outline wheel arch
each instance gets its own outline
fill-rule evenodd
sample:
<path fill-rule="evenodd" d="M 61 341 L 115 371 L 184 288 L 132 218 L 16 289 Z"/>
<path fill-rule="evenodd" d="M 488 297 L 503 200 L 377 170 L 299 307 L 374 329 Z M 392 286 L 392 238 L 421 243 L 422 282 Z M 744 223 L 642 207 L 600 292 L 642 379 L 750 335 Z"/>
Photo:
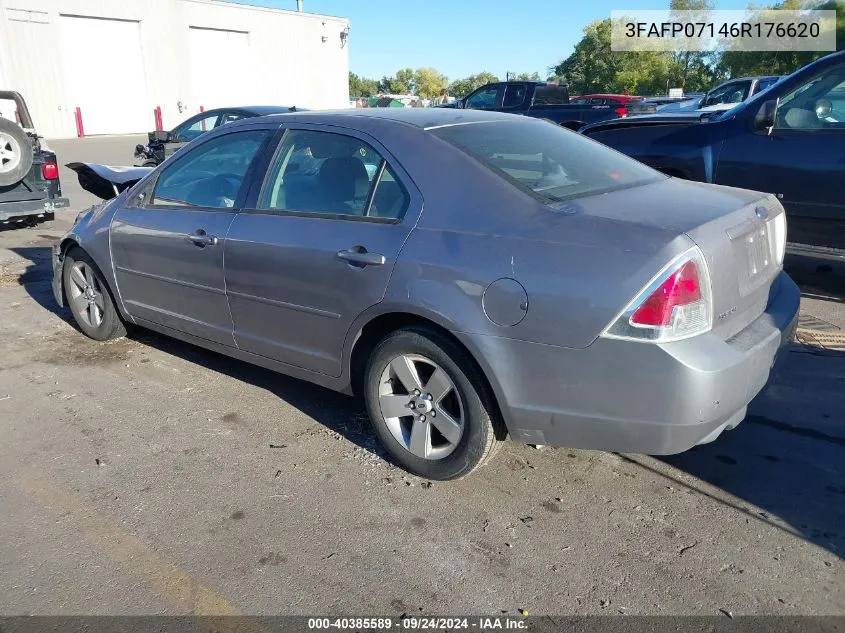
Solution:
<path fill-rule="evenodd" d="M 351 340 L 346 367 L 348 372 L 350 389 L 355 396 L 363 395 L 363 381 L 367 361 L 372 351 L 380 341 L 393 332 L 406 328 L 413 327 L 431 330 L 448 339 L 465 352 L 484 382 L 482 386 L 487 392 L 495 408 L 493 425 L 498 441 L 507 437 L 507 421 L 502 404 L 502 392 L 492 373 L 491 369 L 471 343 L 455 335 L 447 323 L 438 315 L 426 315 L 402 310 L 382 312 L 374 315 L 356 327 L 356 334 Z"/>

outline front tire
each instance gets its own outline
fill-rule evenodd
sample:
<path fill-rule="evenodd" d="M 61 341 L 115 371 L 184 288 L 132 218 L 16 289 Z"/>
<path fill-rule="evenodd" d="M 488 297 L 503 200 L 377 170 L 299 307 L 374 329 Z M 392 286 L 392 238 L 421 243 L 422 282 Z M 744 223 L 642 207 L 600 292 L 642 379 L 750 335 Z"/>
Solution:
<path fill-rule="evenodd" d="M 497 418 L 497 411 L 486 383 L 472 360 L 464 350 L 447 337 L 431 329 L 420 327 L 399 330 L 389 335 L 378 344 L 370 356 L 365 375 L 365 398 L 370 420 L 380 441 L 402 467 L 418 476 L 435 480 L 452 480 L 468 475 L 492 456 L 500 443 L 496 437 L 494 422 Z"/>
<path fill-rule="evenodd" d="M 79 248 L 74 247 L 67 252 L 64 259 L 63 276 L 63 286 L 66 299 L 75 320 L 82 332 L 94 340 L 103 341 L 120 338 L 126 335 L 126 330 L 115 307 L 112 296 L 101 272 L 89 255 Z"/>

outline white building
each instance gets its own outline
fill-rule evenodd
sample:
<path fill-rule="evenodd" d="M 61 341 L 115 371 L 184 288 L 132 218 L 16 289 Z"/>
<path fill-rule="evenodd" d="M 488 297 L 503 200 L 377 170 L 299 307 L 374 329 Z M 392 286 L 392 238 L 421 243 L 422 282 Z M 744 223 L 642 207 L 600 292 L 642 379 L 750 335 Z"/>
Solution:
<path fill-rule="evenodd" d="M 39 133 L 47 138 L 77 137 L 79 117 L 86 135 L 146 132 L 155 129 L 156 107 L 160 109 L 164 129 L 169 129 L 201 109 L 228 106 L 274 104 L 316 109 L 348 107 L 348 23 L 347 19 L 295 11 L 262 8 L 213 0 L 0 0 L 0 90 L 15 90 L 23 94 Z"/>

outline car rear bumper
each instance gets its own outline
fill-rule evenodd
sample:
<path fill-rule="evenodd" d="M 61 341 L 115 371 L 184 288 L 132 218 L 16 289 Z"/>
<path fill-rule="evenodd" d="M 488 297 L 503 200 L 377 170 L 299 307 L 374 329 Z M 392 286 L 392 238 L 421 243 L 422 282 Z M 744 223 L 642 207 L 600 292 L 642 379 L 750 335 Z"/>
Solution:
<path fill-rule="evenodd" d="M 767 311 L 728 342 L 711 333 L 683 341 L 661 344 L 599 339 L 585 349 L 571 349 L 485 336 L 466 335 L 467 343 L 476 349 L 488 368 L 494 367 L 495 387 L 511 437 L 520 442 L 590 449 L 651 454 L 674 454 L 715 439 L 723 430 L 734 428 L 744 417 L 748 403 L 766 386 L 779 349 L 792 339 L 798 316 L 800 291 L 788 275 L 782 272 L 773 283 Z"/>
<path fill-rule="evenodd" d="M 13 202 L 4 202 L 0 203 L 0 221 L 6 220 L 15 217 L 38 215 L 47 213 L 51 213 L 59 209 L 69 207 L 69 198 L 44 198 L 42 199 Z"/>

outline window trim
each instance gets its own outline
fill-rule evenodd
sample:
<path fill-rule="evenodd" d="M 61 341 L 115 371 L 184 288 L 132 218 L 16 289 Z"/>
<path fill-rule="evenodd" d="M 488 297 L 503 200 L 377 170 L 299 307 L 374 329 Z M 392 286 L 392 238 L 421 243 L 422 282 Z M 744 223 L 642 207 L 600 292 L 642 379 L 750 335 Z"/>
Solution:
<path fill-rule="evenodd" d="M 268 161 L 263 165 L 264 173 L 260 180 L 256 195 L 250 197 L 253 205 L 238 208 L 239 213 L 262 215 L 277 217 L 295 217 L 375 223 L 380 224 L 403 224 L 412 216 L 415 224 L 421 211 L 421 196 L 416 186 L 410 186 L 413 181 L 389 151 L 379 142 L 365 133 L 355 129 L 328 124 L 302 123 L 289 123 L 279 129 L 280 134 L 274 136 L 275 147 Z M 336 214 L 314 211 L 290 210 L 259 208 L 258 205 L 265 195 L 268 187 L 272 187 L 271 174 L 288 135 L 292 131 L 325 133 L 346 136 L 363 142 L 379 153 L 382 159 L 378 169 L 372 180 L 364 210 L 365 215 Z M 396 181 L 404 190 L 408 197 L 408 202 L 399 218 L 380 217 L 368 215 L 378 185 L 384 172 L 389 166 Z M 410 213 L 415 207 L 417 210 L 416 214 Z"/>
<path fill-rule="evenodd" d="M 202 135 L 196 146 L 187 151 L 184 147 L 177 158 L 173 162 L 162 169 L 157 169 L 149 183 L 149 189 L 144 190 L 149 192 L 147 199 L 137 208 L 155 210 L 160 210 L 237 212 L 247 200 L 248 193 L 251 189 L 256 170 L 260 164 L 260 159 L 266 146 L 274 137 L 275 128 L 263 125 L 259 126 L 247 126 L 237 129 L 230 129 L 220 133 L 207 133 Z M 223 207 L 193 206 L 189 204 L 155 204 L 155 193 L 162 175 L 166 169 L 177 166 L 204 145 L 223 137 L 246 132 L 262 132 L 265 136 L 244 175 L 233 207 Z"/>

